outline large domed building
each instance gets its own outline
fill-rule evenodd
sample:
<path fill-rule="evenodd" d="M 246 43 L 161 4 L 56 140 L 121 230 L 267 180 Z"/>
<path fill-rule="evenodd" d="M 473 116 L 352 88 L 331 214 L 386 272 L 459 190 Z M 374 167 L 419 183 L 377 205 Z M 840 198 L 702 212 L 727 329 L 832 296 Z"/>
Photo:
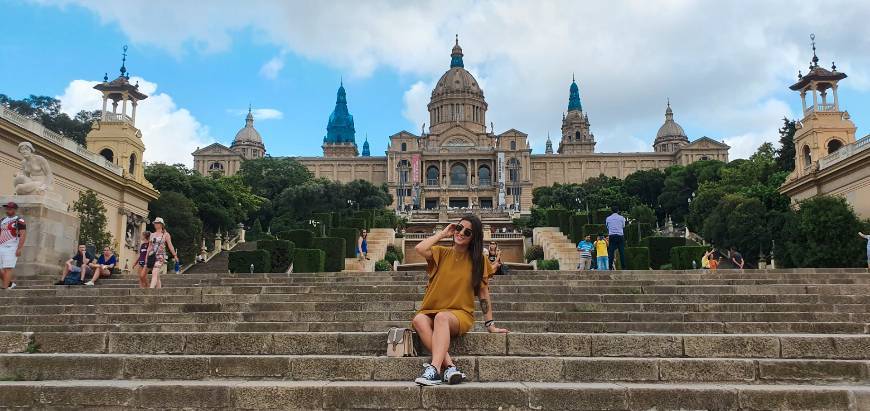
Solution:
<path fill-rule="evenodd" d="M 266 150 L 261 136 L 254 126 L 254 118 L 250 106 L 243 126 L 235 136 L 229 148 L 219 143 L 214 143 L 203 148 L 199 148 L 192 153 L 194 158 L 194 169 L 204 175 L 218 174 L 229 176 L 234 175 L 239 171 L 242 161 L 252 159 L 261 158 L 266 155 Z"/>
<path fill-rule="evenodd" d="M 362 178 L 376 185 L 386 183 L 394 197 L 396 208 L 436 209 L 445 207 L 502 208 L 526 212 L 531 205 L 533 188 L 558 183 L 579 183 L 602 174 L 622 178 L 638 170 L 662 169 L 675 164 L 687 164 L 701 160 L 728 160 L 728 145 L 703 136 L 690 142 L 683 128 L 673 120 L 673 111 L 668 103 L 664 124 L 659 129 L 651 152 L 617 153 L 595 153 L 595 137 L 591 130 L 589 114 L 584 112 L 578 83 L 572 79 L 569 89 L 567 112 L 562 114 L 562 136 L 556 154 L 548 137 L 548 147 L 544 154 L 532 154 L 527 134 L 512 128 L 498 133 L 485 119 L 488 108 L 483 91 L 474 76 L 465 68 L 463 51 L 457 39 L 450 54 L 450 66 L 436 83 L 427 106 L 430 115 L 428 127 L 425 123 L 418 134 L 403 130 L 389 136 L 389 144 L 384 156 L 371 156 L 367 149 L 358 157 L 354 140 L 330 138 L 333 118 L 329 122 L 327 137 L 324 141 L 324 157 L 299 157 L 315 176 L 346 182 Z M 333 116 L 339 111 L 341 103 L 346 114 L 347 97 L 342 86 Z"/>

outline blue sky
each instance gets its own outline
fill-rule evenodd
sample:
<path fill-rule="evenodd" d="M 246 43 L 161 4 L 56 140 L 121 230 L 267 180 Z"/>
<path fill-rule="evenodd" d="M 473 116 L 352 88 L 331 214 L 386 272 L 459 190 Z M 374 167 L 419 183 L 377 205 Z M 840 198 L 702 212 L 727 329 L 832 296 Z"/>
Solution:
<path fill-rule="evenodd" d="M 246 106 L 282 113 L 280 118 L 260 118 L 255 122 L 271 155 L 318 155 L 339 80 L 343 77 L 360 147 L 367 133 L 375 156 L 386 149 L 387 136 L 404 129 L 418 134 L 433 83 L 448 66 L 453 34 L 459 32 L 467 67 L 483 86 L 489 105 L 488 117 L 499 133 L 513 127 L 529 134 L 534 152 L 542 152 L 547 133 L 557 140 L 572 73 L 578 77 L 584 108 L 589 114 L 599 151 L 647 151 L 663 118 L 666 99 L 670 97 L 677 119 L 692 139 L 706 135 L 733 145 L 732 157 L 746 156 L 764 141 L 774 140 L 783 116 L 796 117 L 800 99 L 786 88 L 811 59 L 808 34 L 816 32 L 820 58 L 827 67 L 834 58 L 839 68 L 850 75 L 841 88 L 840 100 L 859 128 L 859 137 L 870 133 L 870 56 L 870 30 L 864 22 L 870 17 L 870 6 L 860 2 L 837 2 L 819 19 L 815 4 L 781 2 L 730 2 L 724 5 L 689 1 L 678 2 L 586 4 L 550 1 L 531 9 L 522 1 L 368 2 L 250 2 L 215 1 L 206 9 L 187 1 L 121 2 L 0 0 L 4 18 L 4 35 L 0 37 L 0 92 L 18 98 L 31 94 L 60 96 L 69 110 L 93 107 L 99 96 L 85 81 L 100 81 L 104 72 L 117 77 L 122 45 L 129 45 L 127 69 L 154 96 L 142 104 L 139 122 L 147 143 L 146 160 L 189 163 L 191 149 L 215 141 L 228 144 L 243 123 Z M 791 18 L 781 15 L 791 9 Z"/>

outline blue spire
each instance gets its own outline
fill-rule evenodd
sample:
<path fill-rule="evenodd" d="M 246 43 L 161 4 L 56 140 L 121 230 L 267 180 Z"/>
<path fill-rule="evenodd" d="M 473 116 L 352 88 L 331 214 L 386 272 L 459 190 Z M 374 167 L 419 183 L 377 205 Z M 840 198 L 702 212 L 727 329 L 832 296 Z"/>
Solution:
<path fill-rule="evenodd" d="M 572 83 L 570 87 L 568 110 L 569 111 L 575 110 L 582 111 L 582 107 L 579 92 L 579 88 L 572 74 Z"/>
<path fill-rule="evenodd" d="M 460 67 L 464 69 L 463 56 L 462 50 L 458 43 L 458 33 L 456 36 L 455 44 L 452 50 L 451 57 L 451 61 L 450 68 L 456 67 Z"/>
<path fill-rule="evenodd" d="M 369 157 L 370 155 L 370 148 L 369 143 L 367 139 L 367 134 L 362 149 L 362 154 L 360 154 L 364 157 Z"/>
<path fill-rule="evenodd" d="M 348 112 L 346 92 L 342 83 L 337 92 L 337 97 L 335 107 L 329 118 L 327 129 L 327 134 L 323 141 L 326 143 L 351 143 L 355 144 L 355 130 L 353 116 Z"/>

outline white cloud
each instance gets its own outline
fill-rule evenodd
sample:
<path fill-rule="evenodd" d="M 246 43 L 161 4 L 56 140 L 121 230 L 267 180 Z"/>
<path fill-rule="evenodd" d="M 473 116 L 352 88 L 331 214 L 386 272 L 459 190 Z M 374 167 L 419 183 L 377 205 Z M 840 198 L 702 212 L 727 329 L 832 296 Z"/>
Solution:
<path fill-rule="evenodd" d="M 284 66 L 284 59 L 280 56 L 275 56 L 264 64 L 261 68 L 259 74 L 265 78 L 272 80 L 276 79 L 280 73 Z"/>
<path fill-rule="evenodd" d="M 181 163 L 192 167 L 192 152 L 197 148 L 210 144 L 215 141 L 209 134 L 208 128 L 199 123 L 187 109 L 177 107 L 170 95 L 157 92 L 157 84 L 138 77 L 131 77 L 130 82 L 139 85 L 139 90 L 150 97 L 140 102 L 137 108 L 136 125 L 141 131 L 146 149 L 143 156 L 146 162 Z M 63 111 L 72 116 L 80 110 L 94 110 L 102 108 L 101 93 L 93 88 L 98 82 L 82 80 L 72 80 L 66 88 L 63 95 L 57 97 L 61 102 Z M 128 116 L 132 108 L 128 105 Z"/>
<path fill-rule="evenodd" d="M 673 100 L 678 119 L 695 139 L 699 129 L 716 139 L 752 136 L 753 142 L 769 137 L 769 130 L 787 111 L 775 112 L 771 106 L 763 113 L 773 116 L 764 122 L 716 121 L 733 113 L 753 113 L 773 98 L 798 98 L 786 89 L 801 68 L 805 71 L 810 55 L 808 33 L 816 32 L 819 56 L 827 67 L 832 59 L 850 75 L 843 87 L 870 91 L 870 24 L 870 3 L 849 1 L 803 2 L 776 0 L 761 2 L 658 1 L 654 2 L 501 1 L 361 2 L 251 2 L 242 7 L 229 0 L 212 1 L 207 8 L 194 1 L 167 1 L 155 7 L 154 2 L 105 2 L 94 0 L 68 0 L 96 12 L 104 22 L 116 23 L 133 42 L 154 45 L 181 55 L 191 49 L 214 53 L 231 49 L 235 33 L 250 28 L 258 40 L 276 45 L 277 49 L 328 64 L 354 76 L 367 76 L 379 68 L 388 68 L 417 80 L 405 93 L 403 114 L 415 128 L 428 119 L 424 109 L 430 87 L 447 67 L 454 33 L 460 33 L 466 66 L 473 69 L 484 88 L 489 105 L 488 120 L 494 122 L 497 131 L 513 127 L 529 133 L 535 152 L 542 152 L 547 131 L 558 136 L 572 72 L 577 74 L 584 106 L 600 146 L 619 151 L 634 151 L 641 140 L 649 151 L 655 132 L 661 123 L 666 98 Z M 264 76 L 279 65 L 270 60 L 263 68 Z"/>
<path fill-rule="evenodd" d="M 271 120 L 276 119 L 283 119 L 283 112 L 273 108 L 259 108 L 257 109 L 253 109 L 252 112 L 255 121 Z M 243 116 L 247 115 L 248 109 L 226 109 L 227 113 L 235 115 Z"/>

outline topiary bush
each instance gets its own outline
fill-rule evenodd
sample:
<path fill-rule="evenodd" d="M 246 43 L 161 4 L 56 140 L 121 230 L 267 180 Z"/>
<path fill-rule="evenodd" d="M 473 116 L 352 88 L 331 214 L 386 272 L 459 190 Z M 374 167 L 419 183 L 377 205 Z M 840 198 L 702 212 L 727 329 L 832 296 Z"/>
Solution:
<path fill-rule="evenodd" d="M 641 244 L 641 240 L 652 235 L 653 230 L 650 224 L 644 223 L 640 223 L 640 236 L 638 236 L 638 224 L 637 222 L 626 225 L 624 232 L 627 245 L 628 244 L 636 246 Z"/>
<path fill-rule="evenodd" d="M 585 213 L 578 213 L 570 215 L 569 226 L 569 230 L 570 234 L 569 237 L 575 244 L 580 242 L 583 238 L 583 228 L 588 222 L 588 215 Z"/>
<path fill-rule="evenodd" d="M 392 269 L 392 265 L 389 261 L 382 259 L 383 260 L 376 261 L 374 267 L 376 272 L 377 271 L 391 271 Z"/>
<path fill-rule="evenodd" d="M 294 243 L 288 240 L 261 240 L 257 242 L 257 250 L 265 250 L 269 252 L 271 260 L 271 272 L 278 273 L 282 273 L 286 272 L 293 260 L 293 256 L 295 248 Z"/>
<path fill-rule="evenodd" d="M 322 222 L 324 224 L 328 227 L 333 227 L 332 214 L 327 212 L 328 213 L 312 213 L 312 219 L 318 221 Z"/>
<path fill-rule="evenodd" d="M 368 209 L 364 210 L 359 210 L 352 213 L 353 218 L 360 218 L 364 220 L 367 227 L 373 227 L 374 214 L 373 210 Z"/>
<path fill-rule="evenodd" d="M 559 212 L 565 210 L 557 209 L 547 209 L 546 212 L 546 219 L 548 227 L 559 227 Z"/>
<path fill-rule="evenodd" d="M 293 273 L 307 273 L 324 272 L 325 258 L 325 252 L 321 250 L 317 249 L 296 248 L 294 252 L 293 269 Z"/>
<path fill-rule="evenodd" d="M 561 232 L 570 238 L 571 233 L 570 228 L 570 220 L 573 213 L 567 210 L 562 210 L 558 213 L 559 219 L 559 225 L 558 225 L 560 232 Z"/>
<path fill-rule="evenodd" d="M 584 237 L 588 235 L 592 237 L 592 241 L 596 240 L 598 235 L 601 234 L 607 235 L 607 230 L 605 224 L 587 224 L 583 226 L 583 232 L 582 236 Z"/>
<path fill-rule="evenodd" d="M 356 256 L 357 246 L 358 240 L 360 236 L 360 231 L 355 228 L 340 227 L 338 228 L 332 228 L 328 230 L 328 235 L 331 237 L 345 238 L 345 258 L 352 258 Z"/>
<path fill-rule="evenodd" d="M 607 217 L 613 212 L 607 208 L 602 208 L 590 212 L 592 213 L 591 224 L 599 224 L 604 225 Z"/>
<path fill-rule="evenodd" d="M 618 257 L 615 261 L 615 265 L 617 269 L 638 270 L 650 270 L 650 253 L 648 247 L 625 247 L 626 257 L 627 268 L 622 268 Z"/>
<path fill-rule="evenodd" d="M 402 250 L 401 250 L 393 244 L 389 244 L 386 249 L 385 258 L 388 261 L 392 263 L 392 261 L 398 261 L 402 263 L 404 259 L 404 254 Z M 390 255 L 394 258 L 388 258 L 387 255 Z"/>
<path fill-rule="evenodd" d="M 548 260 L 539 260 L 537 264 L 537 270 L 558 270 L 560 269 L 559 265 L 559 261 L 555 259 Z"/>
<path fill-rule="evenodd" d="M 295 247 L 302 248 L 311 248 L 311 241 L 314 237 L 314 235 L 310 230 L 304 229 L 297 229 L 295 230 L 291 230 L 285 231 L 278 233 L 278 238 L 282 240 L 286 240 L 290 241 L 294 243 Z"/>
<path fill-rule="evenodd" d="M 653 269 L 661 269 L 662 265 L 666 264 L 670 265 L 670 250 L 674 247 L 685 246 L 685 238 L 679 237 L 665 237 L 655 236 L 646 238 L 642 241 L 648 245 L 650 254 L 650 264 Z"/>
<path fill-rule="evenodd" d="M 544 251 L 541 245 L 533 245 L 526 250 L 525 254 L 525 258 L 528 263 L 534 260 L 539 260 L 539 261 L 544 259 Z"/>
<path fill-rule="evenodd" d="M 269 252 L 265 250 L 260 249 L 248 251 L 233 251 L 229 253 L 229 257 L 228 268 L 231 273 L 250 273 L 252 264 L 254 265 L 253 272 L 258 273 L 267 273 L 271 272 L 271 257 Z"/>
<path fill-rule="evenodd" d="M 345 269 L 345 257 L 346 253 L 345 248 L 345 239 L 336 237 L 320 237 L 312 239 L 311 247 L 325 251 L 325 255 L 324 270 L 327 272 L 339 272 Z"/>
<path fill-rule="evenodd" d="M 671 266 L 676 270 L 685 270 L 693 268 L 692 263 L 694 260 L 695 266 L 694 268 L 701 268 L 701 260 L 708 247 L 700 246 L 677 246 L 670 249 L 670 258 Z"/>
<path fill-rule="evenodd" d="M 360 230 L 364 229 L 368 229 L 369 227 L 365 219 L 353 217 L 354 218 L 345 218 L 343 221 L 345 227 L 354 228 L 360 229 Z"/>

